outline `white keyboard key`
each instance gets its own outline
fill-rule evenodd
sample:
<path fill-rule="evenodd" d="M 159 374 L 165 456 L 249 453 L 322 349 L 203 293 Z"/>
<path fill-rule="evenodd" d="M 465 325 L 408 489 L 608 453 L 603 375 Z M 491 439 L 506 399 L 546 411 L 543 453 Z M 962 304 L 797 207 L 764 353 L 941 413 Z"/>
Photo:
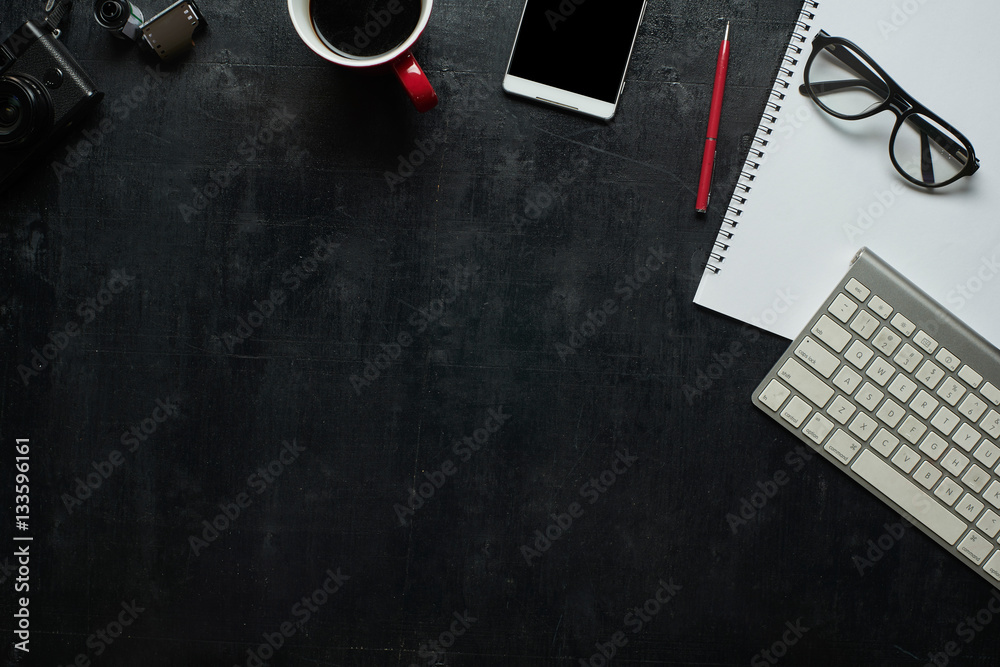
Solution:
<path fill-rule="evenodd" d="M 847 395 L 853 394 L 860 384 L 862 377 L 849 367 L 845 365 L 839 371 L 833 381 L 836 386 Z"/>
<path fill-rule="evenodd" d="M 844 425 L 853 415 L 857 409 L 855 405 L 844 397 L 838 395 L 827 410 L 827 414 L 831 416 L 841 424 Z"/>
<path fill-rule="evenodd" d="M 916 328 L 912 322 L 898 312 L 891 320 L 891 324 L 906 337 L 908 337 L 912 335 Z"/>
<path fill-rule="evenodd" d="M 989 487 L 983 495 L 984 499 L 996 508 L 1000 508 L 1000 482 L 994 480 L 991 482 Z"/>
<path fill-rule="evenodd" d="M 983 567 L 983 569 L 995 579 L 1000 581 L 1000 550 L 992 555 Z"/>
<path fill-rule="evenodd" d="M 936 461 L 943 455 L 947 448 L 947 443 L 935 433 L 931 431 L 920 445 L 920 450 L 932 459 Z"/>
<path fill-rule="evenodd" d="M 963 423 L 959 429 L 951 439 L 960 446 L 967 452 L 971 452 L 973 448 L 981 438 L 980 434 L 969 424 Z"/>
<path fill-rule="evenodd" d="M 996 439 L 1000 439 L 1000 415 L 995 411 L 991 410 L 989 414 L 984 418 L 980 425 L 984 432 L 990 437 Z"/>
<path fill-rule="evenodd" d="M 850 328 L 867 341 L 877 329 L 879 325 L 878 320 L 873 315 L 862 309 L 854 319 L 851 324 Z"/>
<path fill-rule="evenodd" d="M 874 355 L 874 351 L 859 341 L 855 340 L 845 355 L 845 358 L 858 369 L 863 369 Z"/>
<path fill-rule="evenodd" d="M 978 388 L 983 379 L 981 375 L 967 365 L 964 365 L 958 373 L 959 378 L 960 378 L 974 388 Z"/>
<path fill-rule="evenodd" d="M 1000 389 L 988 382 L 987 384 L 982 387 L 981 391 L 983 395 L 995 405 L 1000 406 Z"/>
<path fill-rule="evenodd" d="M 851 423 L 849 430 L 864 441 L 867 441 L 875 432 L 878 425 L 876 421 L 864 412 L 860 412 Z"/>
<path fill-rule="evenodd" d="M 851 278 L 846 287 L 847 291 L 856 297 L 859 301 L 864 302 L 870 294 L 870 290 L 856 279 Z"/>
<path fill-rule="evenodd" d="M 917 470 L 917 472 L 913 475 L 914 479 L 928 490 L 932 488 L 942 476 L 941 471 L 925 460 Z"/>
<path fill-rule="evenodd" d="M 947 543 L 953 546 L 966 530 L 967 525 L 914 484 L 900 474 L 870 451 L 862 451 L 851 467 L 852 470 Z"/>
<path fill-rule="evenodd" d="M 859 443 L 841 429 L 837 430 L 824 447 L 824 449 L 838 458 L 842 463 L 846 464 L 851 461 L 861 448 Z"/>
<path fill-rule="evenodd" d="M 948 378 L 940 387 L 936 393 L 947 402 L 954 407 L 966 392 L 966 389 L 957 381 L 952 378 Z"/>
<path fill-rule="evenodd" d="M 801 426 L 812 411 L 811 407 L 803 400 L 797 396 L 793 396 L 781 413 L 781 417 L 786 421 L 796 427 Z"/>
<path fill-rule="evenodd" d="M 937 341 L 931 337 L 925 332 L 921 330 L 914 337 L 914 341 L 929 354 L 933 354 L 938 347 Z"/>
<path fill-rule="evenodd" d="M 989 468 L 992 468 L 1000 459 L 1000 448 L 988 441 L 983 441 L 973 454 L 975 458 Z"/>
<path fill-rule="evenodd" d="M 899 443 L 899 439 L 890 432 L 885 429 L 880 429 L 875 437 L 870 444 L 877 451 L 884 457 L 888 458 Z"/>
<path fill-rule="evenodd" d="M 777 412 L 781 406 L 791 393 L 791 391 L 777 380 L 772 379 L 764 391 L 759 396 L 760 401 L 773 411 Z"/>
<path fill-rule="evenodd" d="M 965 519 L 970 522 L 974 521 L 979 515 L 985 507 L 983 503 L 973 495 L 966 493 L 959 503 L 955 508 L 958 513 Z"/>
<path fill-rule="evenodd" d="M 883 404 L 876 414 L 877 417 L 891 428 L 895 428 L 898 424 L 905 414 L 905 409 L 900 406 L 890 399 L 887 399 Z"/>
<path fill-rule="evenodd" d="M 869 307 L 880 317 L 883 319 L 887 319 L 891 315 L 893 308 L 886 302 L 878 296 L 874 296 L 869 303 Z"/>
<path fill-rule="evenodd" d="M 940 499 L 945 504 L 952 507 L 960 498 L 962 494 L 961 486 L 946 476 L 934 491 L 934 495 Z"/>
<path fill-rule="evenodd" d="M 972 422 L 978 421 L 985 411 L 987 407 L 986 403 L 981 400 L 974 394 L 969 394 L 962 403 L 959 409 L 962 414 Z"/>
<path fill-rule="evenodd" d="M 841 327 L 826 315 L 823 315 L 817 323 L 811 330 L 811 333 L 816 336 L 836 352 L 840 354 L 853 337 L 848 331 Z"/>
<path fill-rule="evenodd" d="M 898 347 L 902 340 L 900 336 L 887 327 L 883 327 L 878 334 L 872 341 L 873 346 L 888 357 L 892 356 Z"/>
<path fill-rule="evenodd" d="M 956 448 L 951 448 L 942 462 L 942 464 L 946 470 L 957 477 L 963 472 L 970 462 L 969 458 L 965 456 Z"/>
<path fill-rule="evenodd" d="M 901 435 L 912 444 L 915 444 L 926 431 L 927 427 L 920 421 L 911 415 L 908 415 L 898 430 Z"/>
<path fill-rule="evenodd" d="M 958 548 L 961 553 L 978 565 L 983 563 L 993 550 L 991 543 L 984 537 L 973 530 L 963 539 Z"/>
<path fill-rule="evenodd" d="M 820 380 L 810 371 L 793 359 L 787 359 L 778 373 L 779 377 L 785 381 L 819 407 L 823 408 L 834 394 L 834 390 Z"/>
<path fill-rule="evenodd" d="M 808 424 L 803 429 L 803 433 L 818 445 L 821 444 L 828 434 L 832 431 L 834 424 L 819 413 L 818 412 L 813 415 Z"/>
<path fill-rule="evenodd" d="M 952 431 L 959 425 L 960 420 L 956 415 L 943 406 L 935 415 L 930 424 L 947 436 L 951 435 Z"/>
<path fill-rule="evenodd" d="M 830 352 L 819 343 L 807 335 L 797 348 L 795 353 L 798 358 L 804 361 L 811 367 L 818 371 L 823 377 L 828 378 L 834 373 L 840 364 L 839 358 Z"/>
<path fill-rule="evenodd" d="M 960 360 L 956 357 L 946 348 L 941 348 L 936 355 L 935 359 L 944 365 L 949 371 L 954 372 L 957 370 L 960 364 Z"/>
<path fill-rule="evenodd" d="M 907 446 L 903 445 L 891 459 L 892 463 L 904 472 L 908 474 L 912 471 L 919 461 L 919 455 Z"/>
<path fill-rule="evenodd" d="M 885 395 L 871 383 L 866 382 L 858 393 L 854 398 L 860 404 L 866 409 L 870 411 L 874 411 Z"/>
<path fill-rule="evenodd" d="M 895 373 L 894 366 L 886 359 L 878 356 L 867 369 L 866 375 L 883 387 L 887 384 Z"/>
<path fill-rule="evenodd" d="M 846 324 L 852 315 L 857 311 L 858 307 L 857 303 L 842 293 L 839 293 L 828 309 L 829 312 L 842 322 Z"/>
<path fill-rule="evenodd" d="M 940 403 L 924 390 L 921 390 L 909 405 L 910 408 L 924 419 L 928 419 Z"/>
<path fill-rule="evenodd" d="M 944 377 L 945 374 L 943 369 L 929 360 L 923 364 L 917 373 L 917 377 L 924 385 L 933 390 Z"/>
<path fill-rule="evenodd" d="M 980 493 L 990 479 L 990 475 L 977 465 L 973 464 L 962 478 L 962 482 L 976 493 Z"/>
<path fill-rule="evenodd" d="M 894 359 L 897 365 L 908 372 L 912 372 L 923 359 L 923 355 L 907 343 L 903 345 L 902 349 L 898 352 Z"/>
<path fill-rule="evenodd" d="M 890 393 L 899 400 L 903 402 L 907 402 L 916 390 L 917 386 L 916 382 L 900 372 L 893 379 L 889 386 Z"/>
<path fill-rule="evenodd" d="M 1000 534 L 1000 516 L 991 510 L 987 510 L 979 520 L 975 526 L 991 538 L 995 538 L 999 532 Z"/>

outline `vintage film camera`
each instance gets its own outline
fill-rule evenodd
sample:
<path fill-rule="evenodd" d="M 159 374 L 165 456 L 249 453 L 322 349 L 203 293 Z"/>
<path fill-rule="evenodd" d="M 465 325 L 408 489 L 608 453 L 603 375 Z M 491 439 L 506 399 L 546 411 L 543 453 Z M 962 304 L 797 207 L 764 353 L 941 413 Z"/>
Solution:
<path fill-rule="evenodd" d="M 31 160 L 42 156 L 76 124 L 80 122 L 104 97 L 80 65 L 58 39 L 58 25 L 68 9 L 70 3 L 60 2 L 41 21 L 29 19 L 0 45 L 0 191 L 5 190 L 13 180 L 22 174 Z"/>
<path fill-rule="evenodd" d="M 194 0 L 178 0 L 146 22 L 142 11 L 128 0 L 95 0 L 94 15 L 96 22 L 118 38 L 137 42 L 157 55 L 162 61 L 169 61 L 188 51 L 194 45 L 193 36 L 205 28 L 205 20 Z"/>

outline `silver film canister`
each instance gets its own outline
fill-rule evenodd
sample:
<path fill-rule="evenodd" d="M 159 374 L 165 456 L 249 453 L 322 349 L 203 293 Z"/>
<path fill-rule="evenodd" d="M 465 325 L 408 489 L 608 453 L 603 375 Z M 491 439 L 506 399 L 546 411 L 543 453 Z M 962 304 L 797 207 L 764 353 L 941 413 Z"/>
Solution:
<path fill-rule="evenodd" d="M 141 26 L 144 22 L 143 13 L 128 0 L 96 0 L 94 7 L 94 15 L 96 20 L 100 25 L 119 38 L 137 41 L 141 36 Z"/>

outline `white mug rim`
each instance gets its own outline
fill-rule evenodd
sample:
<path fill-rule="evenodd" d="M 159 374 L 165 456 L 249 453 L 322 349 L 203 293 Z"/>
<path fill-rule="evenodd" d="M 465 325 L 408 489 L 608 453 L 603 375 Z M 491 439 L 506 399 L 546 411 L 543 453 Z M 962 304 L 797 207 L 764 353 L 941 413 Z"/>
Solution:
<path fill-rule="evenodd" d="M 391 62 L 408 52 L 423 32 L 429 20 L 433 0 L 421 0 L 421 14 L 417 25 L 411 35 L 399 45 L 386 53 L 377 56 L 361 58 L 350 58 L 333 51 L 318 35 L 313 27 L 309 11 L 310 0 L 288 0 L 288 8 L 293 26 L 301 39 L 316 54 L 333 63 L 347 67 L 360 68 L 372 67 Z"/>

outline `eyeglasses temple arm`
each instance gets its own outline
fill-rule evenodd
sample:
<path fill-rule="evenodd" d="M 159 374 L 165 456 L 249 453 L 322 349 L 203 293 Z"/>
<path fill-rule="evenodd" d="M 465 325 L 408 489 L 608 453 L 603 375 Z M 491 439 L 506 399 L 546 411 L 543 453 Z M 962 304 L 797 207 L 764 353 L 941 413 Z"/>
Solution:
<path fill-rule="evenodd" d="M 928 137 L 933 140 L 952 157 L 964 165 L 968 163 L 969 159 L 969 153 L 963 145 L 957 143 L 950 137 L 941 132 L 937 127 L 922 118 L 918 116 L 911 116 L 906 120 L 920 130 L 921 134 Z"/>
<path fill-rule="evenodd" d="M 859 87 L 865 88 L 884 99 L 888 92 L 884 85 L 877 87 L 870 82 L 862 79 L 843 80 L 822 82 L 810 82 L 810 86 L 816 94 L 821 94 L 838 91 L 846 88 Z M 809 95 L 808 90 L 805 84 L 799 86 L 799 92 L 803 95 Z"/>

